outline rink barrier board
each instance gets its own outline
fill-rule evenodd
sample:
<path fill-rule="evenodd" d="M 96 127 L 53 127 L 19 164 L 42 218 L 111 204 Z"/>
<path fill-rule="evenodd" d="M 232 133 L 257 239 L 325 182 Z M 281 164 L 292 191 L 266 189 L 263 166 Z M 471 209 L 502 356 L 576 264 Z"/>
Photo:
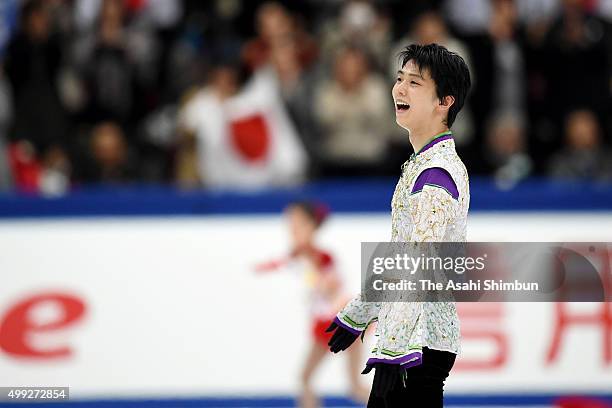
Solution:
<path fill-rule="evenodd" d="M 252 214 L 279 213 L 289 202 L 305 198 L 315 198 L 324 202 L 335 212 L 389 212 L 390 202 L 397 179 L 368 179 L 352 181 L 329 181 L 310 183 L 298 188 L 272 189 L 248 192 L 213 190 L 182 190 L 168 186 L 152 185 L 139 185 L 127 187 L 77 187 L 69 194 L 59 197 L 43 197 L 31 194 L 0 194 L 0 218 L 43 217 L 122 216 Z M 584 210 L 595 211 L 612 209 L 612 185 L 596 183 L 563 183 L 540 179 L 528 180 L 507 191 L 500 190 L 491 179 L 475 177 L 470 180 L 471 195 L 470 206 L 471 211 L 499 211 Z"/>

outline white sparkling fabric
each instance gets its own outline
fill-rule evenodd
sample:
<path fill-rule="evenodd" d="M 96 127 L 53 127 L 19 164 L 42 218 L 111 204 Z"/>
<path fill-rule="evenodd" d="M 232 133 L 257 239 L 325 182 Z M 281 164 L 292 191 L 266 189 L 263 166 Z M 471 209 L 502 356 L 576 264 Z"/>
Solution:
<path fill-rule="evenodd" d="M 397 185 L 391 202 L 392 212 L 392 225 L 391 242 L 464 242 L 466 238 L 466 226 L 469 203 L 469 178 L 465 167 L 456 152 L 453 138 L 437 141 L 434 145 L 414 156 L 404 164 L 402 175 Z M 360 331 L 364 330 L 371 322 L 378 320 L 376 332 L 377 344 L 371 355 L 371 359 L 385 359 L 391 363 L 425 346 L 432 349 L 447 351 L 458 354 L 460 350 L 460 328 L 455 302 L 363 302 L 360 294 L 348 303 L 337 317 L 344 324 Z M 444 169 L 451 175 L 459 193 L 458 199 L 454 199 L 444 188 L 426 184 L 420 191 L 412 193 L 413 187 L 417 178 L 424 170 L 437 167 Z"/>

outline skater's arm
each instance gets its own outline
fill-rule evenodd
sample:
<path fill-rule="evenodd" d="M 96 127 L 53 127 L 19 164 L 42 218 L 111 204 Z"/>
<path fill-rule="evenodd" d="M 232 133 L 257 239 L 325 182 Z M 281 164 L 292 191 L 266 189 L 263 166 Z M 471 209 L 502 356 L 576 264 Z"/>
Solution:
<path fill-rule="evenodd" d="M 257 264 L 254 267 L 254 271 L 257 273 L 265 273 L 276 272 L 280 271 L 284 269 L 288 266 L 289 262 L 289 258 L 281 258 L 279 259 L 275 259 Z"/>

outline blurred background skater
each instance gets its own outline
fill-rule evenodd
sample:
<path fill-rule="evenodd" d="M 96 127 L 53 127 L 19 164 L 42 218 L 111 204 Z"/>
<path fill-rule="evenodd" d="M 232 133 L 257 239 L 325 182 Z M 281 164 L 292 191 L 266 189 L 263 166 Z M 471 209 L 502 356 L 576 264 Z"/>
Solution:
<path fill-rule="evenodd" d="M 301 374 L 301 385 L 300 406 L 306 408 L 319 407 L 319 400 L 312 386 L 312 380 L 315 372 L 328 353 L 327 344 L 332 334 L 324 331 L 332 322 L 336 314 L 349 298 L 344 292 L 344 287 L 341 275 L 337 271 L 333 256 L 328 252 L 318 247 L 316 243 L 316 234 L 330 213 L 328 207 L 321 203 L 309 201 L 299 201 L 291 204 L 284 210 L 291 240 L 291 249 L 288 256 L 257 265 L 256 272 L 263 273 L 284 270 L 294 270 L 302 274 L 309 293 L 311 320 L 311 344 Z M 368 391 L 360 382 L 360 362 L 362 346 L 358 342 L 348 349 L 347 372 L 350 388 L 350 397 L 362 403 L 367 401 Z"/>

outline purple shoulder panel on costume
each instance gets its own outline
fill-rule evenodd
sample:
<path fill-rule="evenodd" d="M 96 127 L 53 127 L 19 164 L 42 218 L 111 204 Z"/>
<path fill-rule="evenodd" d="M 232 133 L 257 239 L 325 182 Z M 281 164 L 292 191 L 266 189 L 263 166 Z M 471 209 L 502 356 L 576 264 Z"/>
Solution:
<path fill-rule="evenodd" d="M 456 185 L 449 173 L 445 170 L 438 167 L 430 168 L 425 170 L 418 176 L 411 193 L 414 193 L 422 190 L 425 185 L 431 185 L 444 188 L 454 199 L 458 199 L 459 193 Z"/>

